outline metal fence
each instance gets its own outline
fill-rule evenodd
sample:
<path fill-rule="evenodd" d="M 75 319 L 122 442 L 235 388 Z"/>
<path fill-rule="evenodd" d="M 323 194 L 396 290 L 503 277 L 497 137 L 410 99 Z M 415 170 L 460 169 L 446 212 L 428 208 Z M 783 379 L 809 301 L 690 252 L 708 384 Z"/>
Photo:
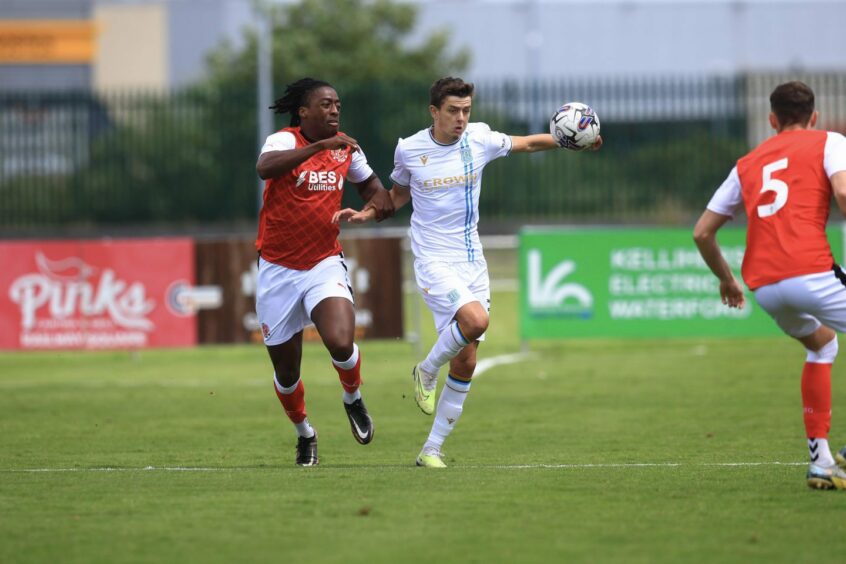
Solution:
<path fill-rule="evenodd" d="M 235 91 L 211 91 L 198 88 L 164 94 L 132 93 L 0 93 L 0 228 L 4 231 L 85 226 L 104 230 L 125 225 L 158 227 L 223 226 L 254 222 L 256 212 L 255 89 L 249 84 Z M 500 225 L 572 222 L 687 224 L 694 219 L 738 157 L 763 138 L 769 91 L 785 76 L 630 78 L 527 83 L 503 82 L 477 84 L 473 121 L 487 121 L 494 129 L 517 135 L 546 130 L 548 116 L 565 101 L 578 100 L 590 103 L 600 116 L 605 144 L 601 152 L 579 154 L 560 151 L 529 155 L 516 155 L 491 163 L 486 170 L 481 205 L 483 222 Z M 407 136 L 428 125 L 428 84 L 336 84 L 344 104 L 341 128 L 359 140 L 378 175 L 387 183 L 397 138 Z M 801 76 L 817 90 L 823 125 L 837 130 L 846 125 L 846 76 Z M 359 205 L 353 189 L 345 195 L 346 204 Z"/>

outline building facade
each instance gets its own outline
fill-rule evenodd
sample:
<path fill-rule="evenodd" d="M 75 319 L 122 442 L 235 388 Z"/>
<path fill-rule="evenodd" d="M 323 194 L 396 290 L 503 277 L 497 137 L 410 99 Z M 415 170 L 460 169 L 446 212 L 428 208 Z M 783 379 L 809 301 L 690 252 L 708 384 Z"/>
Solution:
<path fill-rule="evenodd" d="M 469 47 L 473 58 L 465 75 L 474 80 L 529 79 L 661 75 L 733 75 L 750 72 L 799 72 L 846 71 L 846 37 L 840 32 L 841 22 L 846 21 L 846 2 L 835 0 L 679 0 L 401 0 L 418 5 L 418 24 L 408 40 L 413 45 L 435 30 L 450 30 L 452 48 Z M 254 0 L 4 0 L 0 5 L 0 89 L 87 88 L 103 89 L 167 89 L 186 85 L 204 76 L 206 55 L 224 40 L 236 46 L 243 44 L 245 30 L 255 25 Z M 63 44 L 75 32 L 65 29 L 68 22 L 77 24 L 76 34 L 89 34 L 90 56 L 64 61 L 38 53 L 37 43 Z M 29 48 L 34 59 L 16 60 L 13 52 Z M 293 0 L 270 0 L 276 4 L 287 4 Z"/>

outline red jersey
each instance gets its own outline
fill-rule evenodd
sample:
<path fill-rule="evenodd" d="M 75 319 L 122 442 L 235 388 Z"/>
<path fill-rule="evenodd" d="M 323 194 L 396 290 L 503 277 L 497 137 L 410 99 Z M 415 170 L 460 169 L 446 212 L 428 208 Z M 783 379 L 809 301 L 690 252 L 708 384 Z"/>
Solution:
<path fill-rule="evenodd" d="M 308 270 L 327 257 L 341 253 L 342 249 L 338 239 L 340 226 L 331 222 L 333 214 L 340 209 L 344 180 L 352 163 L 351 149 L 347 148 L 319 152 L 293 169 L 277 177 L 266 180 L 259 220 L 259 226 L 256 247 L 265 260 L 291 269 Z M 295 148 L 301 148 L 311 143 L 303 137 L 299 127 L 289 127 L 280 131 L 292 134 L 295 140 Z"/>
<path fill-rule="evenodd" d="M 737 170 L 748 221 L 746 250 L 742 266 L 742 276 L 749 288 L 753 289 L 791 277 L 830 270 L 834 262 L 825 231 L 832 194 L 832 188 L 824 166 L 824 153 L 828 132 L 812 130 L 791 130 L 774 135 L 737 162 Z"/>

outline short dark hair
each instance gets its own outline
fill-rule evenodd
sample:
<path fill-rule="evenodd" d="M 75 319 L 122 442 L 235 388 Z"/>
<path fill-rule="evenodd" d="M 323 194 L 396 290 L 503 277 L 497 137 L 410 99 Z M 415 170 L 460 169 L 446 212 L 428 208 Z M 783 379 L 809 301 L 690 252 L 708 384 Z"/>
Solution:
<path fill-rule="evenodd" d="M 300 118 L 298 112 L 299 108 L 308 104 L 310 94 L 315 90 L 322 87 L 333 87 L 327 82 L 307 77 L 287 85 L 284 95 L 275 101 L 273 105 L 268 108 L 275 110 L 275 113 L 291 113 L 290 126 L 294 127 L 300 124 Z"/>
<path fill-rule="evenodd" d="M 474 84 L 464 82 L 461 78 L 445 77 L 434 82 L 430 89 L 430 105 L 440 108 L 444 100 L 447 96 L 470 97 L 474 94 Z"/>
<path fill-rule="evenodd" d="M 775 115 L 780 126 L 784 127 L 795 124 L 804 125 L 808 123 L 814 111 L 815 102 L 813 90 L 805 83 L 798 81 L 791 81 L 777 86 L 770 95 L 771 110 Z"/>

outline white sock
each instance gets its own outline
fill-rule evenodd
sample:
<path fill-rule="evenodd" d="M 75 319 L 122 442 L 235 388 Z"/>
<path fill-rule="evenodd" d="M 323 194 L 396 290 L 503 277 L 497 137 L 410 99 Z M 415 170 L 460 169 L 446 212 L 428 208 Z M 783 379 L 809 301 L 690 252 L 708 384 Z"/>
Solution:
<path fill-rule="evenodd" d="M 808 443 L 809 453 L 812 463 L 824 467 L 834 466 L 835 462 L 829 448 L 828 440 L 823 438 L 809 438 Z"/>
<path fill-rule="evenodd" d="M 426 372 L 430 374 L 437 374 L 440 368 L 456 356 L 465 347 L 469 344 L 461 332 L 456 321 L 452 321 L 449 326 L 440 333 L 436 342 L 426 357 L 420 364 L 421 368 Z"/>
<path fill-rule="evenodd" d="M 431 448 L 439 451 L 445 440 L 456 424 L 463 410 L 463 404 L 468 394 L 471 383 L 458 380 L 449 375 L 447 379 L 438 402 L 434 421 L 428 438 L 423 449 Z"/>
<path fill-rule="evenodd" d="M 306 438 L 310 438 L 314 436 L 315 432 L 313 428 L 310 424 L 307 417 L 302 422 L 294 424 L 295 427 L 299 436 Z"/>
<path fill-rule="evenodd" d="M 339 368 L 343 370 L 349 370 L 354 368 L 359 358 L 359 349 L 355 343 L 353 345 L 353 351 L 349 359 L 341 362 L 337 361 L 333 358 L 332 363 Z"/>
<path fill-rule="evenodd" d="M 343 393 L 343 401 L 347 404 L 351 404 L 362 397 L 359 389 L 356 389 L 356 391 L 352 393 L 349 393 L 345 391 Z"/>

